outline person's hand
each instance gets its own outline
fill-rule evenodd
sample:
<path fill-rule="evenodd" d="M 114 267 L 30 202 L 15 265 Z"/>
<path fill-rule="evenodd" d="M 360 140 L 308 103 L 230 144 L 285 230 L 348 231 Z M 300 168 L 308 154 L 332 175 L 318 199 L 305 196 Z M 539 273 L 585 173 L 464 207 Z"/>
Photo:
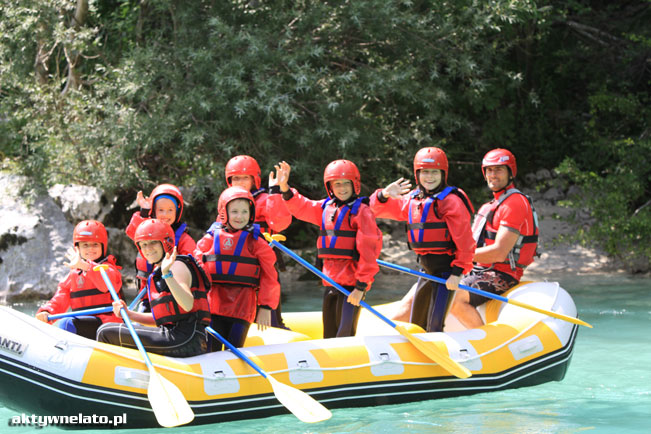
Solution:
<path fill-rule="evenodd" d="M 355 306 L 359 306 L 362 299 L 364 295 L 364 291 L 361 291 L 357 289 L 355 289 L 348 295 L 347 300 L 347 302 Z"/>
<path fill-rule="evenodd" d="M 142 191 L 137 192 L 137 198 L 136 198 L 138 205 L 141 209 L 151 209 L 151 200 L 149 197 L 145 197 Z"/>
<path fill-rule="evenodd" d="M 271 326 L 271 310 L 264 308 L 258 308 L 257 316 L 255 322 L 257 323 L 258 329 L 262 331 Z"/>
<path fill-rule="evenodd" d="M 459 289 L 459 283 L 461 279 L 461 276 L 451 275 L 450 275 L 448 279 L 446 281 L 446 286 L 448 290 L 452 290 L 455 291 Z"/>
<path fill-rule="evenodd" d="M 270 171 L 268 180 L 268 184 L 269 188 L 278 185 L 278 181 L 273 171 Z"/>
<path fill-rule="evenodd" d="M 289 190 L 289 185 L 288 183 L 291 170 L 291 166 L 284 161 L 283 161 L 274 166 L 276 170 L 276 176 L 275 176 L 277 184 L 280 188 L 281 192 L 285 192 Z"/>
<path fill-rule="evenodd" d="M 118 301 L 113 301 L 112 305 L 113 309 L 113 313 L 119 318 L 122 318 L 121 313 L 121 309 L 124 308 L 128 316 L 128 308 L 124 300 L 120 300 Z"/>
<path fill-rule="evenodd" d="M 405 178 L 401 178 L 386 186 L 382 191 L 382 196 L 387 197 L 397 198 L 403 195 L 408 193 L 411 189 L 411 185 L 410 181 L 403 179 Z"/>
<path fill-rule="evenodd" d="M 46 311 L 43 311 L 39 312 L 35 315 L 36 319 L 37 319 L 43 322 L 48 323 L 48 321 L 49 313 Z"/>
<path fill-rule="evenodd" d="M 174 248 L 171 254 L 170 253 L 166 253 L 164 258 L 161 263 L 161 274 L 164 275 L 168 273 L 172 265 L 176 260 L 177 252 L 177 248 L 175 245 Z"/>
<path fill-rule="evenodd" d="M 68 250 L 65 255 L 67 261 L 63 264 L 71 269 L 79 269 L 84 271 L 88 271 L 90 269 L 90 265 L 81 258 L 79 250 L 77 246 Z"/>

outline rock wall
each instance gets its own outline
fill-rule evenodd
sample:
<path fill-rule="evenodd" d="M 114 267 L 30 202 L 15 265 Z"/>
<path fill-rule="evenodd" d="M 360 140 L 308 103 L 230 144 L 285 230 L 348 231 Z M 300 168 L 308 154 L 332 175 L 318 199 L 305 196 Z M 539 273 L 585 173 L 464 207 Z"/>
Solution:
<path fill-rule="evenodd" d="M 72 246 L 72 236 L 74 224 L 83 219 L 102 219 L 110 210 L 110 202 L 103 198 L 103 193 L 93 187 L 57 185 L 50 189 L 49 194 L 38 193 L 28 178 L 0 171 L 0 266 L 0 303 L 9 303 L 31 299 L 45 299 L 53 295 L 59 281 L 64 278 L 69 269 L 63 265 L 66 251 Z M 117 255 L 125 269 L 125 280 L 129 281 L 136 252 L 131 241 L 127 238 L 122 229 L 107 227 L 109 235 L 109 253 Z"/>

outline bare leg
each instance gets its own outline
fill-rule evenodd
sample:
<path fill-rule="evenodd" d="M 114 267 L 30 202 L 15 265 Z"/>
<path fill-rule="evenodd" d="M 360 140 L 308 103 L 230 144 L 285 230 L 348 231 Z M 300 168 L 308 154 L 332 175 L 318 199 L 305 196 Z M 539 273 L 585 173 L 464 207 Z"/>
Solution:
<path fill-rule="evenodd" d="M 451 309 L 451 311 L 458 320 L 468 329 L 477 328 L 484 325 L 482 318 L 476 308 L 469 303 L 469 292 L 464 290 L 457 290 L 454 299 Z"/>

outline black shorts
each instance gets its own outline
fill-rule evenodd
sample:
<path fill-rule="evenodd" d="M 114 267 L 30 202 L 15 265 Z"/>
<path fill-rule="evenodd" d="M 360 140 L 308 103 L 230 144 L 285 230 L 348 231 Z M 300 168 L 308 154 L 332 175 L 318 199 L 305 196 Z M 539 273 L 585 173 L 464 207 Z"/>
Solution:
<path fill-rule="evenodd" d="M 503 272 L 490 269 L 478 269 L 474 269 L 460 281 L 461 284 L 499 295 L 511 288 L 519 283 L 517 279 Z M 490 299 L 474 293 L 470 293 L 469 304 L 476 307 L 488 301 Z"/>

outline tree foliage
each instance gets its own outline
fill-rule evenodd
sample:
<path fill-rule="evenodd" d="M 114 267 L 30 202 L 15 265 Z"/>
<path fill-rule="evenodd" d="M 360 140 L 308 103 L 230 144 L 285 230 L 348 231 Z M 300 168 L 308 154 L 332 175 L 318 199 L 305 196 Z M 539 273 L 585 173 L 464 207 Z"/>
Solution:
<path fill-rule="evenodd" d="M 20 162 L 22 169 L 47 185 L 57 182 L 90 183 L 127 198 L 164 180 L 189 187 L 210 212 L 224 184 L 223 166 L 230 157 L 244 153 L 254 156 L 266 172 L 280 159 L 293 164 L 292 183 L 313 196 L 322 195 L 322 168 L 334 158 L 349 158 L 360 166 L 365 193 L 400 176 L 411 177 L 411 159 L 421 146 L 442 146 L 452 162 L 449 181 L 473 192 L 482 186 L 478 164 L 485 151 L 497 146 L 509 147 L 518 157 L 521 173 L 558 164 L 567 157 L 574 158 L 574 173 L 601 173 L 614 168 L 603 157 L 618 154 L 617 165 L 628 158 L 615 152 L 624 142 L 648 151 L 649 1 L 614 2 L 506 0 L 421 1 L 417 0 L 312 1 L 252 0 L 77 0 L 0 0 L 0 143 L 3 155 Z M 622 214 L 631 213 L 641 205 L 639 197 L 620 203 Z M 649 180 L 641 175 L 641 197 L 649 196 Z"/>

